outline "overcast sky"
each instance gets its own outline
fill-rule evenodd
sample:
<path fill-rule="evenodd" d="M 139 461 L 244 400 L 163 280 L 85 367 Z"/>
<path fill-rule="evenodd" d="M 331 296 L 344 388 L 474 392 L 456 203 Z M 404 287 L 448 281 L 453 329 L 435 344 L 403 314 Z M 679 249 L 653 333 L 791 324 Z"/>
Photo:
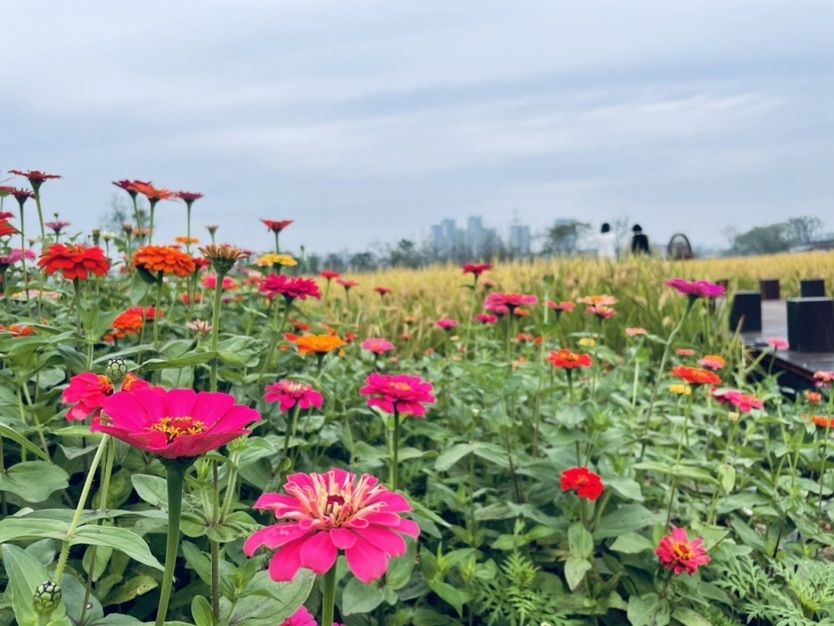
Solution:
<path fill-rule="evenodd" d="M 293 248 L 305 242 L 310 250 L 363 249 L 372 242 L 421 237 L 439 219 L 480 214 L 488 224 L 505 229 L 514 214 L 538 231 L 556 219 L 575 217 L 595 223 L 627 215 L 659 242 L 680 229 L 698 245 L 723 244 L 725 227 L 743 229 L 800 214 L 817 215 L 834 227 L 834 2 L 830 0 L 735 0 L 339 1 L 62 1 L 3 0 L 0 57 L 0 168 L 39 168 L 66 177 L 43 188 L 45 206 L 84 230 L 98 224 L 116 190 L 109 182 L 121 178 L 150 179 L 159 186 L 206 193 L 194 208 L 195 224 L 220 223 L 220 239 L 264 249 L 273 241 L 257 218 L 296 219 L 283 240 Z M 160 234 L 167 239 L 185 231 L 185 209 L 170 202 L 159 206 Z"/>

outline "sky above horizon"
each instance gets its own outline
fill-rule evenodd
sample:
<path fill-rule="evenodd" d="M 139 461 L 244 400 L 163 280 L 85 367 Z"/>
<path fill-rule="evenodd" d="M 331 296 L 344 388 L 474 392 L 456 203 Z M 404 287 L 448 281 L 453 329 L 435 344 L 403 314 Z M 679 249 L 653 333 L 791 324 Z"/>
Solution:
<path fill-rule="evenodd" d="M 6 0 L 0 62 L 5 90 L 0 102 L 0 169 L 39 169 L 65 176 L 43 187 L 45 213 L 57 211 L 78 230 L 97 226 L 118 190 L 109 181 L 125 178 L 149 179 L 160 186 L 206 194 L 194 207 L 195 233 L 205 238 L 204 224 L 220 223 L 218 239 L 265 250 L 273 240 L 257 218 L 296 220 L 281 238 L 286 246 L 316 251 L 363 250 L 375 243 L 426 237 L 430 225 L 448 217 L 483 216 L 486 224 L 504 230 L 515 216 L 538 232 L 558 219 L 575 218 L 595 224 L 627 216 L 659 243 L 681 230 L 698 246 L 725 246 L 728 227 L 739 231 L 801 215 L 819 216 L 834 230 L 834 45 L 834 3 L 829 1 L 713 0 L 662 3 L 645 0 L 423 2 L 357 1 L 147 1 L 139 5 L 100 0 L 42 3 Z M 185 208 L 163 202 L 157 210 L 160 240 L 185 232 Z"/>

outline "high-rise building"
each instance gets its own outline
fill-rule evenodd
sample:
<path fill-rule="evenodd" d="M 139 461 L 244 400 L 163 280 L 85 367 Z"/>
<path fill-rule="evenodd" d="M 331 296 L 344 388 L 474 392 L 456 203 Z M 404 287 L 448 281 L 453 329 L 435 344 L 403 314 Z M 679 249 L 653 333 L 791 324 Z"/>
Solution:
<path fill-rule="evenodd" d="M 523 255 L 529 255 L 531 251 L 531 235 L 529 226 L 516 223 L 510 226 L 509 243 L 509 248 L 513 253 Z"/>

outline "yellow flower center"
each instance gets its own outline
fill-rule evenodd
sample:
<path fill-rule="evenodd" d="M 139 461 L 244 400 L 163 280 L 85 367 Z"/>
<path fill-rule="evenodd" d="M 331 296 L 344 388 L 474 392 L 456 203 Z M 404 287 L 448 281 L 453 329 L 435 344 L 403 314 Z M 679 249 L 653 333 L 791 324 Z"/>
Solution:
<path fill-rule="evenodd" d="M 412 388 L 408 383 L 400 382 L 395 382 L 390 385 L 395 389 L 399 391 L 408 391 L 412 390 Z"/>
<path fill-rule="evenodd" d="M 183 416 L 179 417 L 164 417 L 150 428 L 155 431 L 165 434 L 169 443 L 182 436 L 195 435 L 205 432 L 205 426 L 203 422 L 189 416 Z"/>
<path fill-rule="evenodd" d="M 694 553 L 691 549 L 690 545 L 686 543 L 681 543 L 675 542 L 672 547 L 672 551 L 675 557 L 683 561 L 689 560 L 695 557 Z"/>

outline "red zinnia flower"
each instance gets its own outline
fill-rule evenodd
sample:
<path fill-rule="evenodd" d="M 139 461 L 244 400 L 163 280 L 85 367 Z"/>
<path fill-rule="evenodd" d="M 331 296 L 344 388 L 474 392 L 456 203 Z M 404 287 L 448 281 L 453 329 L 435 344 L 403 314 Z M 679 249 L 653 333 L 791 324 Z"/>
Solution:
<path fill-rule="evenodd" d="M 279 403 L 281 410 L 287 412 L 297 406 L 302 410 L 306 410 L 314 407 L 321 409 L 323 405 L 324 398 L 322 394 L 314 389 L 311 385 L 285 379 L 282 379 L 275 383 L 266 387 L 264 399 L 269 403 Z"/>
<path fill-rule="evenodd" d="M 465 264 L 463 267 L 463 274 L 472 274 L 476 277 L 479 277 L 483 273 L 491 269 L 492 269 L 492 265 L 488 263 L 483 263 L 479 264 Z"/>
<path fill-rule="evenodd" d="M 475 319 L 485 325 L 492 324 L 496 324 L 498 321 L 498 317 L 495 315 L 483 313 L 476 315 Z"/>
<path fill-rule="evenodd" d="M 293 220 L 277 220 L 261 219 L 260 221 L 266 225 L 268 229 L 275 233 L 279 233 L 293 223 Z"/>
<path fill-rule="evenodd" d="M 589 368 L 592 364 L 592 357 L 587 354 L 582 354 L 574 353 L 567 349 L 563 348 L 558 351 L 551 352 L 547 359 L 554 367 L 566 369 L 583 368 Z"/>
<path fill-rule="evenodd" d="M 7 221 L 4 219 L 0 221 L 0 237 L 10 236 L 18 233 L 19 231 L 14 227 Z"/>
<path fill-rule="evenodd" d="M 547 307 L 559 313 L 563 312 L 572 313 L 575 309 L 575 305 L 573 302 L 569 301 L 556 302 L 549 299 L 546 303 Z"/>
<path fill-rule="evenodd" d="M 392 293 L 392 289 L 385 287 L 377 287 L 373 289 L 377 293 L 382 297 L 391 293 Z"/>
<path fill-rule="evenodd" d="M 104 432 L 137 448 L 169 460 L 196 457 L 218 448 L 250 432 L 245 426 L 260 419 L 260 414 L 255 410 L 245 406 L 236 404 L 234 397 L 225 393 L 195 392 L 190 389 L 175 389 L 166 391 L 160 388 L 152 388 L 114 394 L 105 401 L 101 418 L 93 423 L 91 430 L 95 432 Z"/>
<path fill-rule="evenodd" d="M 817 415 L 811 416 L 811 421 L 817 426 L 822 428 L 831 429 L 834 425 L 834 418 L 825 416 Z"/>
<path fill-rule="evenodd" d="M 264 493 L 254 505 L 255 509 L 272 511 L 277 519 L 285 522 L 266 527 L 254 533 L 244 544 L 244 552 L 252 557 L 260 546 L 276 551 L 269 564 L 269 575 L 275 581 L 291 581 L 302 566 L 322 576 L 334 567 L 340 551 L 344 551 L 348 567 L 361 582 L 368 584 L 385 574 L 390 558 L 405 555 L 407 547 L 403 536 L 418 538 L 420 530 L 415 522 L 402 518 L 401 514 L 413 509 L 402 495 L 387 489 L 373 476 L 366 474 L 357 479 L 356 475 L 340 469 L 332 469 L 324 474 L 292 474 L 283 487 L 286 494 Z"/>
<path fill-rule="evenodd" d="M 137 185 L 151 186 L 151 181 L 144 181 L 124 179 L 123 180 L 115 181 L 112 184 L 128 192 L 130 196 L 134 198 L 139 192 L 136 186 Z"/>
<path fill-rule="evenodd" d="M 332 270 L 324 270 L 319 273 L 319 275 L 329 281 L 340 277 L 340 273 Z"/>
<path fill-rule="evenodd" d="M 23 171 L 19 170 L 10 170 L 9 173 L 27 178 L 32 186 L 37 191 L 44 181 L 51 179 L 58 179 L 62 178 L 60 175 L 48 174 L 38 170 Z"/>
<path fill-rule="evenodd" d="M 504 315 L 512 311 L 521 306 L 538 304 L 538 296 L 518 293 L 506 293 L 496 292 L 488 295 L 484 307 L 487 310 L 500 315 Z"/>
<path fill-rule="evenodd" d="M 170 190 L 165 188 L 159 188 L 155 187 L 149 183 L 145 183 L 140 181 L 133 181 L 132 186 L 137 192 L 142 194 L 153 204 L 161 200 L 171 200 L 176 198 L 176 192 Z"/>
<path fill-rule="evenodd" d="M 12 194 L 16 199 L 19 204 L 22 208 L 27 199 L 31 199 L 35 197 L 31 191 L 15 188 L 14 187 Z"/>
<path fill-rule="evenodd" d="M 128 336 L 134 335 L 138 335 L 141 331 L 144 324 L 144 316 L 142 312 L 138 312 L 134 310 L 129 309 L 116 317 L 111 324 L 113 331 L 110 335 L 115 339 L 122 339 Z"/>
<path fill-rule="evenodd" d="M 106 399 L 114 393 L 114 386 L 107 375 L 97 375 L 91 372 L 86 372 L 72 377 L 68 386 L 62 393 L 62 401 L 66 404 L 73 404 L 67 414 L 67 421 L 82 421 L 89 417 L 98 417 Z M 150 384 L 128 372 L 121 387 L 126 391 L 133 391 L 138 389 L 149 388 Z"/>
<path fill-rule="evenodd" d="M 392 414 L 396 413 L 402 416 L 424 417 L 427 409 L 425 405 L 436 403 L 436 398 L 432 393 L 433 389 L 432 384 L 417 376 L 401 375 L 389 375 L 374 373 L 368 376 L 365 386 L 359 391 L 361 395 L 370 396 L 367 402 L 368 406 L 378 408 L 387 413 Z"/>
<path fill-rule="evenodd" d="M 343 287 L 347 291 L 354 287 L 358 286 L 360 284 L 356 281 L 344 279 L 339 278 L 334 282 Z"/>
<path fill-rule="evenodd" d="M 107 275 L 110 264 L 102 249 L 98 247 L 89 247 L 75 244 L 71 245 L 54 244 L 42 253 L 38 264 L 48 276 L 60 271 L 66 279 L 72 279 L 87 280 L 90 274 L 101 276 Z"/>
<path fill-rule="evenodd" d="M 686 573 L 690 575 L 695 574 L 699 567 L 709 564 L 711 560 L 703 546 L 703 542 L 701 538 L 689 540 L 686 530 L 681 528 L 673 528 L 671 533 L 663 537 L 655 552 L 659 559 L 662 567 L 677 574 Z"/>
<path fill-rule="evenodd" d="M 683 366 L 677 366 L 671 371 L 671 375 L 684 380 L 689 383 L 695 385 L 720 385 L 722 381 L 720 377 L 713 372 L 698 368 Z"/>
<path fill-rule="evenodd" d="M 204 194 L 196 192 L 190 192 L 180 191 L 175 194 L 176 198 L 183 200 L 186 204 L 190 206 L 194 202 L 202 198 Z"/>
<path fill-rule="evenodd" d="M 279 295 L 283 295 L 286 300 L 290 302 L 296 299 L 305 300 L 309 297 L 317 299 L 321 299 L 321 295 L 318 285 L 314 280 L 297 277 L 292 277 L 281 274 L 270 274 L 261 283 L 259 289 L 260 293 L 266 295 L 270 300 Z"/>
<path fill-rule="evenodd" d="M 604 491 L 604 484 L 600 476 L 585 467 L 573 467 L 562 472 L 561 479 L 561 488 L 563 492 L 575 491 L 578 497 L 593 501 L 597 500 Z"/>
<path fill-rule="evenodd" d="M 204 288 L 212 290 L 216 288 L 217 282 L 217 274 L 207 274 L 201 281 Z M 234 279 L 228 276 L 224 276 L 222 286 L 222 291 L 233 291 L 237 289 L 237 285 Z"/>

